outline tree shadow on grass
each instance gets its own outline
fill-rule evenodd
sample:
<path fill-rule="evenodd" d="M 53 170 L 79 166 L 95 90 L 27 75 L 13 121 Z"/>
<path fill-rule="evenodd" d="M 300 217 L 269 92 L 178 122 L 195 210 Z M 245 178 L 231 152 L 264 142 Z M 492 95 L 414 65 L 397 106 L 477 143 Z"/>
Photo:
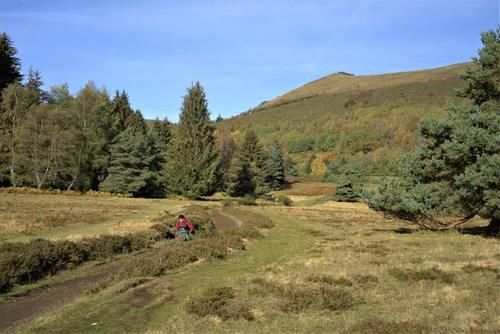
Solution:
<path fill-rule="evenodd" d="M 491 234 L 491 232 L 487 226 L 472 226 L 468 227 L 455 228 L 455 230 L 461 234 L 468 235 L 472 235 L 481 236 L 487 238 L 493 238 L 499 239 L 500 237 L 499 235 Z M 414 228 L 398 227 L 400 228 L 388 229 L 373 229 L 373 231 L 380 232 L 392 232 L 398 234 L 410 234 L 418 232 L 428 231 L 438 233 L 448 232 L 451 230 L 442 229 L 444 230 L 434 230 L 434 231 L 422 228 Z"/>

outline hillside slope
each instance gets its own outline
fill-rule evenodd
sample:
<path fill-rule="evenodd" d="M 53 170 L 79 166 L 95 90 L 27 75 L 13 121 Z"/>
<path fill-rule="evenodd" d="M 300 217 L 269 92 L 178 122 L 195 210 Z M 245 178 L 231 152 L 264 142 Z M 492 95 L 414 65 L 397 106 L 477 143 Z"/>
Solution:
<path fill-rule="evenodd" d="M 312 174 L 320 175 L 325 171 L 323 160 L 344 157 L 350 160 L 357 160 L 369 167 L 373 173 L 388 173 L 388 162 L 416 145 L 418 141 L 418 123 L 423 116 L 438 117 L 444 115 L 444 107 L 451 99 L 456 101 L 455 90 L 464 84 L 458 76 L 470 63 L 465 63 L 427 70 L 367 76 L 355 76 L 344 73 L 339 73 L 327 76 L 291 91 L 237 116 L 219 123 L 217 126 L 230 130 L 237 139 L 242 130 L 252 126 L 261 137 L 265 145 L 276 140 L 299 162 L 304 162 L 315 152 L 317 157 Z"/>

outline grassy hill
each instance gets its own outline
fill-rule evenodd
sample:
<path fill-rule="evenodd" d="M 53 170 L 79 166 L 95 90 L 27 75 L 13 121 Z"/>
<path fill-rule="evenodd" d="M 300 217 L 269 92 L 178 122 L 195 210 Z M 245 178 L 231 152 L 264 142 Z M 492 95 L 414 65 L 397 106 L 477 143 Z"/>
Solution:
<path fill-rule="evenodd" d="M 360 162 L 369 167 L 371 174 L 386 174 L 390 172 L 390 162 L 402 153 L 414 147 L 418 141 L 418 123 L 424 116 L 437 117 L 444 115 L 444 108 L 447 103 L 456 99 L 455 90 L 464 84 L 458 75 L 470 64 L 465 63 L 434 69 L 418 71 L 366 76 L 357 76 L 341 72 L 324 77 L 263 103 L 257 107 L 230 119 L 218 123 L 219 127 L 230 130 L 237 139 L 247 127 L 253 127 L 261 137 L 265 145 L 277 140 L 291 154 L 294 159 L 303 164 L 315 153 L 312 174 L 320 176 L 325 170 L 324 160 L 337 159 L 341 157 Z"/>

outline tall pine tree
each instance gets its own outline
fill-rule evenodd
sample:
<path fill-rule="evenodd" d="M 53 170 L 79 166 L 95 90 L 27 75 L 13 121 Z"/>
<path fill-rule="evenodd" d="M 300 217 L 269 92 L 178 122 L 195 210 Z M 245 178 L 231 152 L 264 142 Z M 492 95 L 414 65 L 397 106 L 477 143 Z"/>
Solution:
<path fill-rule="evenodd" d="M 10 38 L 5 32 L 0 35 L 0 102 L 1 100 L 1 93 L 5 87 L 6 88 L 8 84 L 22 80 L 22 76 L 20 72 L 20 67 L 21 67 L 19 58 L 16 57 L 17 50 L 14 46 Z"/>
<path fill-rule="evenodd" d="M 189 198 L 197 198 L 214 193 L 215 172 L 218 161 L 218 150 L 214 134 L 214 127 L 211 121 L 206 96 L 203 88 L 199 82 L 197 82 L 187 89 L 187 93 L 184 98 L 178 126 L 169 151 L 166 167 L 166 174 L 169 191 L 183 195 Z"/>

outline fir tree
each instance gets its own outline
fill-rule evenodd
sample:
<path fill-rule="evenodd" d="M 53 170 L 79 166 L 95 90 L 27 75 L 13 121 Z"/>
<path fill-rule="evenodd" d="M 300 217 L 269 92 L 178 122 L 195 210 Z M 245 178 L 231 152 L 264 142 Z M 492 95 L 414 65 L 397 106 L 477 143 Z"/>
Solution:
<path fill-rule="evenodd" d="M 229 173 L 235 150 L 236 150 L 236 145 L 232 136 L 230 132 L 220 128 L 217 132 L 217 138 L 219 146 L 220 151 L 219 160 L 215 175 L 215 191 L 225 191 L 229 181 Z"/>
<path fill-rule="evenodd" d="M 41 73 L 37 69 L 29 68 L 28 79 L 26 85 L 32 96 L 33 104 L 38 104 L 42 102 L 47 99 L 47 95 L 42 89 L 43 82 Z"/>
<path fill-rule="evenodd" d="M 253 129 L 247 130 L 239 151 L 239 157 L 241 160 L 249 165 L 251 174 L 255 185 L 255 194 L 260 195 L 265 193 L 270 189 L 266 183 L 267 169 L 267 157 L 263 148 L 258 139 L 257 135 Z"/>
<path fill-rule="evenodd" d="M 156 138 L 156 141 L 158 146 L 164 154 L 166 154 L 172 138 L 172 125 L 166 117 L 163 121 L 157 119 L 153 121 L 152 126 L 150 131 L 152 135 Z"/>
<path fill-rule="evenodd" d="M 337 182 L 335 192 L 335 200 L 342 202 L 355 202 L 359 200 L 361 191 L 358 186 L 351 180 L 345 175 Z"/>
<path fill-rule="evenodd" d="M 156 146 L 153 139 L 145 134 L 136 133 L 131 129 L 127 129 L 117 136 L 115 141 L 111 147 L 111 160 L 107 178 L 100 185 L 100 190 L 115 193 L 128 194 L 137 197 L 156 197 L 162 194 L 162 186 L 160 182 L 160 171 L 163 161 L 160 151 Z"/>
<path fill-rule="evenodd" d="M 214 193 L 215 173 L 218 161 L 218 152 L 216 142 L 214 135 L 214 127 L 211 121 L 206 96 L 203 88 L 198 81 L 188 89 L 183 101 L 178 127 L 168 154 L 168 161 L 166 167 L 166 173 L 169 190 L 175 193 L 181 194 L 189 198 L 197 198 Z"/>
<path fill-rule="evenodd" d="M 229 171 L 229 175 L 227 183 L 227 191 L 231 196 L 236 197 L 241 197 L 247 195 L 254 195 L 256 187 L 255 180 L 251 167 L 249 163 L 239 158 L 238 155 L 235 155 L 231 164 Z"/>
<path fill-rule="evenodd" d="M 134 112 L 130 105 L 128 95 L 125 91 L 120 92 L 116 90 L 112 103 L 111 112 L 113 125 L 113 129 L 116 135 L 125 130 L 130 124 L 130 119 L 134 113 Z"/>
<path fill-rule="evenodd" d="M 270 148 L 269 153 L 269 158 L 268 163 L 266 184 L 273 190 L 278 190 L 282 187 L 285 182 L 285 165 L 281 150 L 278 144 L 274 143 Z"/>
<path fill-rule="evenodd" d="M 0 101 L 1 99 L 1 93 L 5 87 L 6 88 L 8 84 L 22 80 L 22 75 L 20 73 L 20 60 L 16 56 L 17 50 L 14 46 L 10 38 L 5 32 L 0 35 Z"/>

